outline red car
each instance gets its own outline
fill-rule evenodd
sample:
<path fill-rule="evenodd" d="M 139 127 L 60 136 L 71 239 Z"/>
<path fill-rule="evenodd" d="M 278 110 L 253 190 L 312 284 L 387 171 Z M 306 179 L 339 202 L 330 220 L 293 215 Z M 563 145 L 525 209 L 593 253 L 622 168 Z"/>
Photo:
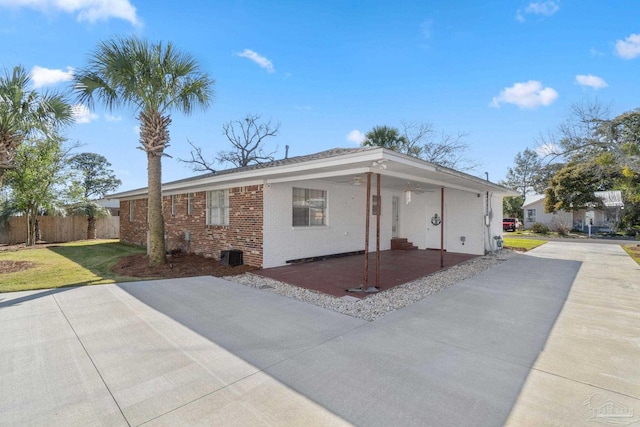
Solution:
<path fill-rule="evenodd" d="M 517 219 L 515 218 L 503 218 L 503 231 L 516 231 L 517 225 Z"/>

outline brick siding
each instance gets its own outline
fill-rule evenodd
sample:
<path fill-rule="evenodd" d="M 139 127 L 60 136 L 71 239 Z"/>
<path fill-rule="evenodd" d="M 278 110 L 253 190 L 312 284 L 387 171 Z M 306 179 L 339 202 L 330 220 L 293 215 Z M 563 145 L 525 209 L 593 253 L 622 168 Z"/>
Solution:
<path fill-rule="evenodd" d="M 144 246 L 146 246 L 147 240 L 147 199 L 136 199 L 138 200 L 124 201 L 120 201 L 120 209 L 121 213 L 120 222 L 120 240 L 126 243 Z M 130 219 L 130 204 L 134 203 L 134 217 L 132 222 Z"/>
<path fill-rule="evenodd" d="M 188 194 L 180 194 L 176 195 L 176 214 L 172 215 L 172 196 L 163 196 L 163 212 L 165 223 L 165 233 L 167 237 L 167 251 L 180 250 L 220 259 L 220 251 L 233 249 L 242 250 L 245 264 L 261 267 L 263 262 L 263 185 L 229 188 L 229 226 L 206 225 L 206 192 L 193 193 L 193 212 L 188 216 Z M 136 199 L 134 207 L 134 222 L 129 221 L 129 201 L 121 201 L 121 241 L 146 246 L 147 214 L 147 199 Z M 186 240 L 190 232 L 190 241 Z"/>

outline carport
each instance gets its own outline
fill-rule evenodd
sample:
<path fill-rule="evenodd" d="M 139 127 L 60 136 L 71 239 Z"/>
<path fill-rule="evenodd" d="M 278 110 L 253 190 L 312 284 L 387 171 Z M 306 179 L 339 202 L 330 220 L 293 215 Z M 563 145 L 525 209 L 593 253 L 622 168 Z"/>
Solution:
<path fill-rule="evenodd" d="M 253 273 L 303 288 L 339 297 L 350 296 L 360 298 L 366 297 L 369 293 L 355 292 L 350 292 L 346 290 L 361 287 L 363 283 L 363 267 L 365 259 L 365 254 L 352 255 L 259 270 Z M 477 257 L 473 255 L 434 250 L 393 250 L 379 251 L 379 290 L 384 291 Z M 376 262 L 376 253 L 372 252 L 368 254 L 368 271 L 372 284 L 375 276 Z M 441 268 L 441 259 L 445 264 Z"/>

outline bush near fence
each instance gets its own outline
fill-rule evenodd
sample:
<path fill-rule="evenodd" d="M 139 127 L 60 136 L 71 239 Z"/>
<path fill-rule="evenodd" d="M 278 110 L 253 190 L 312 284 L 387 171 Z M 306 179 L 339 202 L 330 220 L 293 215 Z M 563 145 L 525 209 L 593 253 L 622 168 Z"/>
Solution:
<path fill-rule="evenodd" d="M 82 216 L 69 216 L 65 217 L 47 216 L 39 216 L 38 218 L 40 233 L 40 240 L 50 242 L 65 242 L 83 240 L 87 239 L 87 231 L 88 221 L 86 217 Z M 0 244 L 17 244 L 26 242 L 27 232 L 26 217 L 22 216 L 10 217 L 8 229 L 0 230 Z M 103 218 L 96 219 L 96 239 L 115 239 L 119 238 L 119 216 L 112 216 Z"/>

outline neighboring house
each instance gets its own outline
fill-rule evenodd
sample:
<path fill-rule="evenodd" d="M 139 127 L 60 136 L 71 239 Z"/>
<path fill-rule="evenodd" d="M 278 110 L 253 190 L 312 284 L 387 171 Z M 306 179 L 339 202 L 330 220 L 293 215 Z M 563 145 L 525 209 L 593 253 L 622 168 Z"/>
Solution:
<path fill-rule="evenodd" d="M 102 199 L 96 200 L 97 203 L 102 206 L 108 209 L 112 217 L 113 216 L 119 216 L 120 214 L 120 205 L 119 200 L 115 199 L 106 199 Z"/>
<path fill-rule="evenodd" d="M 592 232 L 605 231 L 614 231 L 621 218 L 621 210 L 625 207 L 622 199 L 622 195 L 620 191 L 600 191 L 594 193 L 596 197 L 602 200 L 604 206 L 601 208 L 593 206 L 588 206 L 577 211 L 569 212 L 561 210 L 555 213 L 544 213 L 544 202 L 545 196 L 540 194 L 527 196 L 523 205 L 524 219 L 524 228 L 529 229 L 534 223 L 541 223 L 547 225 L 551 230 L 556 229 L 560 226 L 571 229 L 577 229 L 583 231 L 588 230 L 588 226 L 591 222 L 592 228 Z"/>
<path fill-rule="evenodd" d="M 366 219 L 369 215 L 369 251 L 376 250 L 376 205 L 380 201 L 380 250 L 390 250 L 393 238 L 405 238 L 421 249 L 442 249 L 453 252 L 482 255 L 497 248 L 495 236 L 502 236 L 502 200 L 504 196 L 518 195 L 514 191 L 488 181 L 385 149 L 362 147 L 351 149 L 334 149 L 315 154 L 279 160 L 269 163 L 221 171 L 163 184 L 162 188 L 167 250 L 177 249 L 219 258 L 222 251 L 234 249 L 243 251 L 244 263 L 265 268 L 284 265 L 291 261 L 315 257 L 361 251 L 365 248 Z M 120 200 L 122 241 L 142 245 L 147 244 L 147 188 L 110 195 Z M 367 175 L 371 177 L 369 212 L 367 212 Z M 376 196 L 378 176 L 380 180 L 380 199 Z"/>

